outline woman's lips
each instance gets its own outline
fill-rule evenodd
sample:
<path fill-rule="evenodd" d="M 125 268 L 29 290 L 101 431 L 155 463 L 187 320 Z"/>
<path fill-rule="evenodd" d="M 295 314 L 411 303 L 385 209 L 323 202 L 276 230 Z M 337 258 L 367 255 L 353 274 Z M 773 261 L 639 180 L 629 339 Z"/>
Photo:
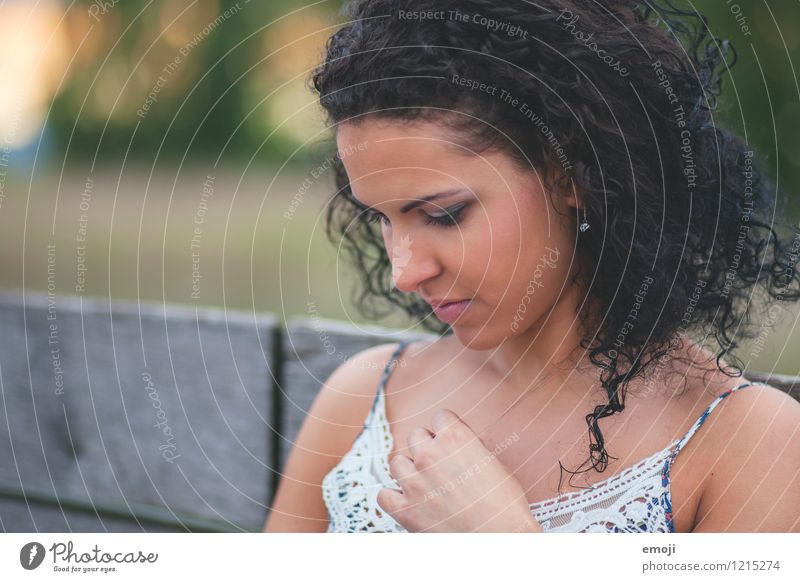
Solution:
<path fill-rule="evenodd" d="M 433 308 L 435 314 L 438 319 L 445 323 L 451 324 L 461 317 L 471 303 L 471 299 L 467 299 L 465 300 L 449 303 Z"/>

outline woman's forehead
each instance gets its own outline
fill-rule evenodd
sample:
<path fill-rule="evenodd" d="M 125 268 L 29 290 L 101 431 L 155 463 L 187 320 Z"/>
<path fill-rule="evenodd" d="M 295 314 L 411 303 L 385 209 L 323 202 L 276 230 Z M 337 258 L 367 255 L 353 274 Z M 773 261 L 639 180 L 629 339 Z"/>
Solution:
<path fill-rule="evenodd" d="M 370 119 L 362 121 L 340 124 L 337 129 L 337 145 L 340 157 L 344 159 L 355 154 L 368 154 L 357 157 L 368 160 L 377 155 L 389 155 L 398 156 L 402 159 L 425 160 L 431 164 L 435 164 L 439 158 L 462 157 L 470 156 L 471 152 L 459 144 L 453 133 L 440 124 L 430 121 L 406 121 L 386 119 Z M 433 153 L 437 154 L 436 158 L 426 158 Z"/>
<path fill-rule="evenodd" d="M 478 153 L 464 147 L 456 141 L 451 132 L 439 124 L 430 122 L 371 121 L 341 124 L 337 131 L 337 144 L 338 154 L 344 164 L 351 182 L 378 182 L 388 180 L 407 182 L 403 187 L 414 187 L 415 181 L 425 181 L 423 190 L 433 191 L 466 186 L 469 179 L 483 177 L 487 179 L 502 181 L 517 169 L 509 156 L 501 151 L 485 151 Z"/>

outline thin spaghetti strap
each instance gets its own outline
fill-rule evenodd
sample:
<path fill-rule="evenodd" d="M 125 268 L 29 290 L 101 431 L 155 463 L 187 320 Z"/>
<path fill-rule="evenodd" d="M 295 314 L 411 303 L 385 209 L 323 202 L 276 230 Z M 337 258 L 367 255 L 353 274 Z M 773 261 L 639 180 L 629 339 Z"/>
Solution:
<path fill-rule="evenodd" d="M 713 410 L 727 397 L 732 393 L 746 387 L 751 386 L 754 382 L 747 381 L 719 395 L 707 408 L 685 435 L 679 441 L 674 452 L 672 453 L 672 457 L 675 457 L 702 425 Z"/>
<path fill-rule="evenodd" d="M 664 508 L 669 532 L 674 533 L 675 531 L 674 521 L 672 510 L 670 470 L 678 453 L 683 449 L 686 444 L 702 425 L 710 414 L 719 404 L 723 400 L 733 392 L 752 385 L 761 383 L 748 381 L 721 394 L 712 402 L 689 430 L 678 442 L 674 450 L 665 461 L 661 471 L 662 483 L 664 490 L 662 497 L 662 503 Z"/>
<path fill-rule="evenodd" d="M 386 365 L 381 376 L 375 398 L 371 410 L 373 413 L 376 405 L 384 391 L 386 382 L 387 382 L 388 378 L 395 367 L 395 362 L 410 342 L 401 340 Z"/>

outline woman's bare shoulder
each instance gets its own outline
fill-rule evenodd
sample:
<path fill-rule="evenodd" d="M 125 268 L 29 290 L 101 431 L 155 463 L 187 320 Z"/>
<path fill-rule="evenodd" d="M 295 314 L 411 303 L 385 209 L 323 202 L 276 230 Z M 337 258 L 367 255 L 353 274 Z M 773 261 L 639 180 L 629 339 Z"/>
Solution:
<path fill-rule="evenodd" d="M 794 437 L 800 422 L 800 403 L 787 393 L 768 384 L 753 383 L 726 398 L 725 406 L 708 417 L 708 441 L 705 447 L 705 464 L 708 474 L 696 516 L 695 531 L 712 532 L 781 532 L 800 531 L 800 489 L 797 485 L 796 476 L 800 470 L 800 447 L 794 446 Z"/>
<path fill-rule="evenodd" d="M 386 343 L 363 350 L 346 359 L 329 376 L 316 396 L 300 428 L 282 471 L 282 477 L 264 530 L 270 532 L 304 531 L 311 532 L 325 531 L 327 524 L 327 510 L 324 504 L 321 487 L 324 477 L 345 455 L 361 429 L 375 397 L 382 373 L 397 348 L 398 343 Z"/>
<path fill-rule="evenodd" d="M 346 359 L 329 377 L 323 390 L 334 391 L 343 395 L 348 399 L 353 398 L 371 401 L 376 395 L 381 376 L 400 346 L 400 342 L 393 342 L 376 345 L 360 351 Z"/>

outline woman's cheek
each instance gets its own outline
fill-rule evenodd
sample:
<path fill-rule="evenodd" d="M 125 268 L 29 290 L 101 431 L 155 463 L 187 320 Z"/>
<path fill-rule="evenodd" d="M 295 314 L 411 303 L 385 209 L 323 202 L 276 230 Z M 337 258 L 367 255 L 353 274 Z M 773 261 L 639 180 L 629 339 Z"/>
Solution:
<path fill-rule="evenodd" d="M 562 271 L 564 255 L 557 240 L 541 235 L 547 229 L 541 228 L 538 234 L 531 228 L 523 239 L 507 240 L 507 249 L 502 254 L 502 271 L 508 271 L 502 280 L 503 287 L 508 286 L 502 299 L 502 309 L 498 311 L 507 323 L 511 332 L 517 332 L 543 315 L 556 300 L 563 281 Z"/>
<path fill-rule="evenodd" d="M 463 238 L 458 239 L 463 248 L 458 251 L 463 257 L 463 264 L 462 268 L 465 272 L 469 272 L 471 281 L 484 287 L 493 288 L 492 281 L 504 275 L 503 250 L 506 242 L 497 236 L 501 233 L 496 229 L 493 233 L 486 220 L 481 220 L 481 224 L 473 224 L 462 230 Z"/>
<path fill-rule="evenodd" d="M 518 221 L 501 220 L 495 217 L 490 225 L 486 219 L 482 217 L 481 224 L 473 227 L 465 238 L 464 245 L 469 245 L 464 251 L 464 272 L 468 272 L 470 281 L 475 287 L 477 295 L 486 303 L 498 306 L 507 302 L 514 289 L 513 279 L 520 276 L 520 270 L 524 270 L 526 259 L 520 237 L 520 226 Z"/>

